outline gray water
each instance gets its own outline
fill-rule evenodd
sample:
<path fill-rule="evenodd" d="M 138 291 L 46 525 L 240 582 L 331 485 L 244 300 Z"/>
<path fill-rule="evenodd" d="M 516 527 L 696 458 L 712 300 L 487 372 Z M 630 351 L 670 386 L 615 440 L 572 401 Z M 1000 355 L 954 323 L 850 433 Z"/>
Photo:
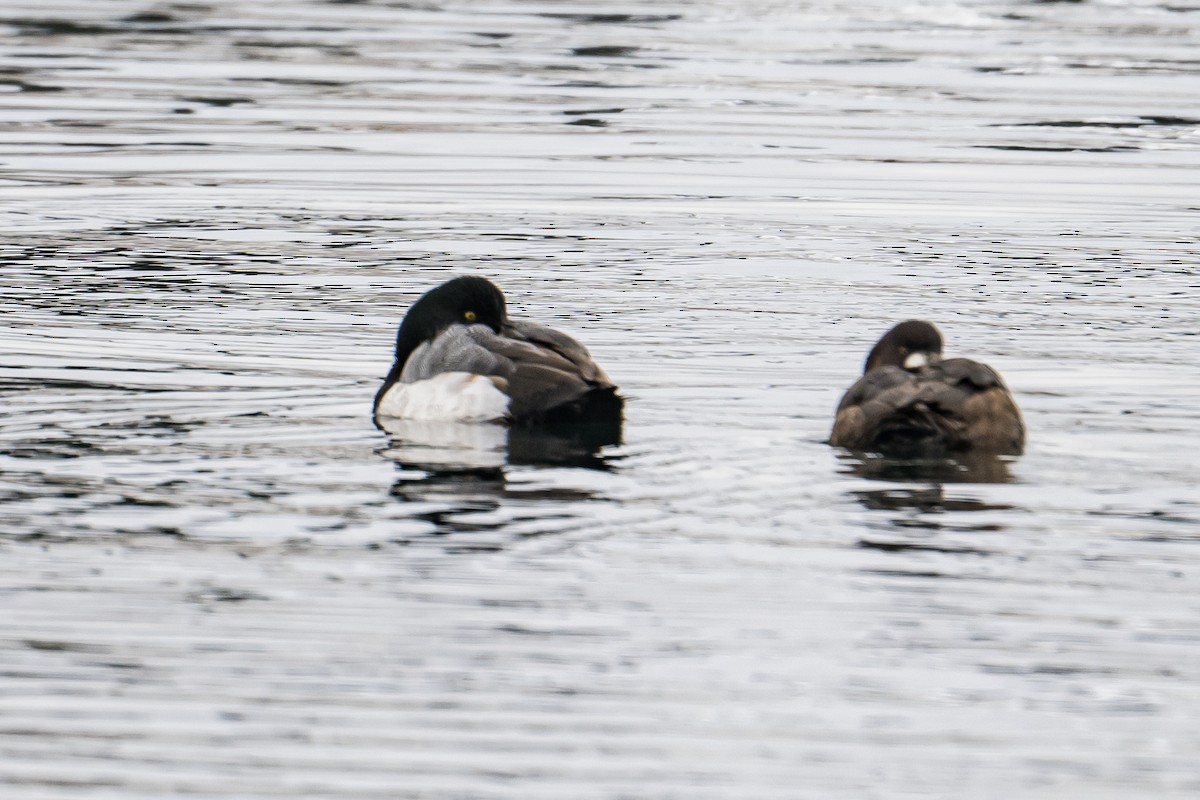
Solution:
<path fill-rule="evenodd" d="M 0 394 L 0 794 L 5 798 L 1193 798 L 1200 795 L 1200 504 L 1195 464 L 1200 388 L 1197 290 L 1200 6 L 1186 0 L 813 2 L 151 2 L 8 0 L 0 11 Z M 511 310 L 578 335 L 628 397 L 623 445 L 563 458 L 534 457 L 495 429 L 455 431 L 441 438 L 376 430 L 368 414 L 404 310 L 424 290 L 459 273 L 489 275 L 507 292 Z M 856 458 L 824 445 L 835 404 L 880 332 L 908 316 L 937 321 L 951 353 L 979 357 L 1003 372 L 1027 418 L 1028 452 L 980 471 L 955 464 L 924 472 Z"/>

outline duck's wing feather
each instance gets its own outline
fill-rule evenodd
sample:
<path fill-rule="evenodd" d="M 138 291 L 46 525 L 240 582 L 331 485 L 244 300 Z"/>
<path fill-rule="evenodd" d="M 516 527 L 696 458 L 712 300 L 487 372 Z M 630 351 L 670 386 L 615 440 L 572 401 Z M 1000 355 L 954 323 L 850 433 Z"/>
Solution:
<path fill-rule="evenodd" d="M 510 415 L 517 419 L 533 417 L 581 398 L 592 390 L 613 388 L 606 375 L 592 360 L 586 349 L 571 337 L 547 327 L 526 321 L 512 321 L 500 334 L 483 325 L 452 325 L 432 340 L 421 345 L 412 353 L 402 372 L 401 381 L 416 382 L 444 372 L 467 372 L 501 378 L 501 388 L 511 398 Z"/>
<path fill-rule="evenodd" d="M 956 450 L 975 449 L 1009 453 L 1020 453 L 1024 439 L 1024 426 L 1015 402 L 997 373 L 985 365 L 966 359 L 950 359 L 914 374 L 896 367 L 879 368 L 860 378 L 845 395 L 839 405 L 830 441 L 832 445 L 862 450 L 915 448 Z"/>
<path fill-rule="evenodd" d="M 1018 454 L 1023 451 L 1025 436 L 1025 427 L 1019 410 L 1011 394 L 1004 387 L 994 387 L 972 396 L 965 404 L 964 415 L 967 425 L 967 437 L 974 448 L 997 453 Z"/>
<path fill-rule="evenodd" d="M 514 369 L 508 380 L 507 392 L 512 399 L 513 418 L 536 418 L 554 409 L 575 403 L 596 390 L 611 390 L 615 388 L 604 372 L 593 360 L 584 346 L 568 335 L 543 325 L 525 320 L 511 320 L 498 337 L 499 352 L 512 362 Z"/>
<path fill-rule="evenodd" d="M 527 320 L 510 320 L 508 332 L 511 336 L 537 346 L 540 350 L 548 351 L 570 363 L 581 379 L 598 388 L 613 388 L 613 384 L 607 375 L 593 360 L 587 349 L 579 342 L 572 337 L 555 329 Z"/>
<path fill-rule="evenodd" d="M 872 370 L 863 376 L 845 393 L 837 409 L 834 426 L 830 438 L 830 443 L 835 446 L 864 450 L 870 448 L 882 423 L 899 409 L 910 403 L 918 392 L 918 381 L 914 375 L 898 367 L 888 366 Z"/>
<path fill-rule="evenodd" d="M 925 373 L 931 380 L 939 380 L 949 384 L 962 386 L 964 390 L 972 389 L 981 391 L 996 387 L 1005 387 L 999 374 L 989 366 L 967 358 L 954 358 L 940 361 L 928 368 Z"/>
<path fill-rule="evenodd" d="M 500 338 L 485 325 L 451 325 L 431 340 L 422 343 L 412 352 L 404 366 L 399 381 L 406 383 L 413 383 L 431 378 L 439 374 L 449 372 L 464 372 L 482 375 L 505 377 L 513 371 L 511 361 L 499 353 L 491 340 Z"/>
<path fill-rule="evenodd" d="M 969 359 L 957 358 L 940 362 L 930 373 L 930 379 L 924 383 L 929 393 L 928 400 L 960 420 L 962 424 L 961 435 L 963 441 L 973 448 L 1005 453 L 1020 453 L 1023 448 L 1025 434 L 1023 420 L 1015 401 L 998 373 L 987 365 Z"/>

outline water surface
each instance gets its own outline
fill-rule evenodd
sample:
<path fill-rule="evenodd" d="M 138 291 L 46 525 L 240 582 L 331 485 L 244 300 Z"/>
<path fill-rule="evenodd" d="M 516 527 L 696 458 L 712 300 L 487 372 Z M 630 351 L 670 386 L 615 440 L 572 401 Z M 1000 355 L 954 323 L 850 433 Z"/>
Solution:
<path fill-rule="evenodd" d="M 0 11 L 0 306 L 0 395 L 0 783 L 5 798 L 594 798 L 1189 797 L 1200 793 L 1200 551 L 1194 452 L 1200 391 L 1196 257 L 1199 9 L 1180 2 L 797 2 L 167 3 L 17 0 Z M 583 454 L 475 429 L 439 442 L 375 429 L 368 414 L 405 307 L 430 286 L 462 273 L 489 275 L 507 291 L 511 310 L 579 335 L 628 397 L 623 444 Z M 877 336 L 897 318 L 936 320 L 952 353 L 981 357 L 1005 374 L 1030 428 L 1028 453 L 986 469 L 908 470 L 839 453 L 824 445 L 835 404 Z"/>

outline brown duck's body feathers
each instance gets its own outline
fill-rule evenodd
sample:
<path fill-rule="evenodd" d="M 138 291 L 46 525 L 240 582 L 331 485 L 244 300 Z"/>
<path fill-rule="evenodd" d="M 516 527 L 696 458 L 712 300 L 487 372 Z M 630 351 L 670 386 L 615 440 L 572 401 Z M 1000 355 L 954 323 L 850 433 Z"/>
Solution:
<path fill-rule="evenodd" d="M 940 360 L 940 334 L 936 344 L 919 351 L 897 346 L 896 362 L 871 367 L 846 393 L 838 407 L 830 444 L 848 449 L 914 457 L 974 451 L 1008 454 L 1020 453 L 1024 443 L 1024 425 L 1017 405 L 997 372 L 984 364 L 965 358 Z M 914 352 L 926 355 L 917 366 L 907 369 L 901 366 Z M 902 327 L 898 325 L 881 343 Z M 872 355 L 882 348 L 878 344 Z"/>

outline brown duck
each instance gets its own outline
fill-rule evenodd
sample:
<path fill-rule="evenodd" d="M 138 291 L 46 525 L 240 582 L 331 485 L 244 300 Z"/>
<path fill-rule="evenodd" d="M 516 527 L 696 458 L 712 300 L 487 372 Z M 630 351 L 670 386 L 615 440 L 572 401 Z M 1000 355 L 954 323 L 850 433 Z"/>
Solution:
<path fill-rule="evenodd" d="M 984 364 L 965 358 L 942 359 L 942 338 L 936 327 L 927 321 L 911 320 L 898 324 L 883 336 L 869 353 L 862 377 L 846 392 L 837 409 L 829 444 L 850 449 L 903 457 L 935 456 L 966 452 L 1016 454 L 1023 451 L 1025 428 L 1017 405 L 998 373 Z"/>

